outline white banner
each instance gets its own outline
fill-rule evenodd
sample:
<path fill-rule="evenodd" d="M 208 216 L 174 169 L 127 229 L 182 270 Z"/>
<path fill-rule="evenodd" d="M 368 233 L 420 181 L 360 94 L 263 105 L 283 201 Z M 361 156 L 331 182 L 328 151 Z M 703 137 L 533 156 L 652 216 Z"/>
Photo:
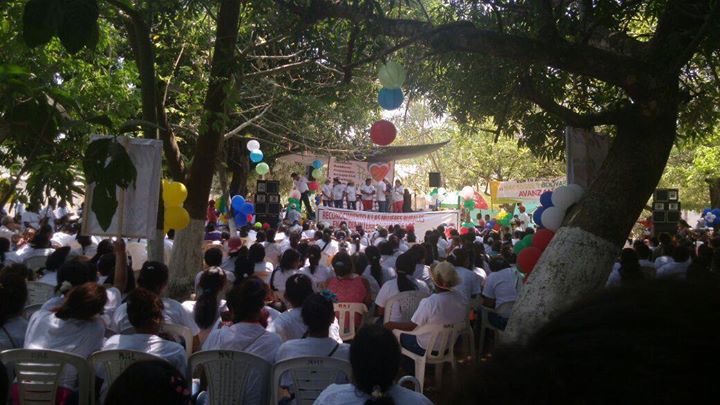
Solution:
<path fill-rule="evenodd" d="M 539 200 L 541 194 L 546 191 L 552 191 L 556 188 L 567 184 L 566 177 L 559 177 L 547 179 L 533 179 L 518 181 L 512 181 L 500 182 L 497 194 L 498 198 L 507 198 L 515 200 L 531 200 L 535 201 Z"/>
<path fill-rule="evenodd" d="M 364 184 L 367 178 L 372 178 L 374 182 L 385 179 L 393 185 L 394 169 L 394 162 L 372 162 L 350 161 L 339 161 L 334 158 L 330 158 L 330 162 L 328 166 L 327 177 L 332 180 L 337 177 L 344 185 L 349 181 L 353 181 L 356 185 L 360 185 Z"/>
<path fill-rule="evenodd" d="M 100 226 L 94 213 L 91 209 L 92 201 L 93 185 L 89 183 L 85 195 L 85 208 L 83 212 L 83 220 L 82 235 L 91 235 L 122 236 L 136 238 L 151 238 L 155 236 L 157 221 L 157 214 L 160 195 L 160 189 L 162 153 L 162 141 L 140 138 L 133 138 L 119 137 L 118 141 L 125 147 L 137 172 L 136 182 L 125 190 L 116 187 L 116 197 L 118 201 L 118 206 L 109 228 L 105 231 Z M 94 140 L 103 138 L 99 136 L 91 138 Z"/>
<path fill-rule="evenodd" d="M 349 229 L 353 230 L 358 225 L 362 225 L 366 232 L 372 231 L 378 226 L 382 226 L 386 228 L 392 225 L 400 225 L 404 227 L 412 224 L 415 228 L 415 233 L 419 241 L 423 239 L 426 231 L 434 229 L 443 224 L 455 228 L 459 227 L 460 212 L 455 210 L 449 211 L 438 211 L 403 213 L 385 213 L 366 211 L 360 211 L 323 207 L 319 207 L 317 213 L 317 221 L 326 223 L 338 228 L 341 222 L 346 222 Z"/>

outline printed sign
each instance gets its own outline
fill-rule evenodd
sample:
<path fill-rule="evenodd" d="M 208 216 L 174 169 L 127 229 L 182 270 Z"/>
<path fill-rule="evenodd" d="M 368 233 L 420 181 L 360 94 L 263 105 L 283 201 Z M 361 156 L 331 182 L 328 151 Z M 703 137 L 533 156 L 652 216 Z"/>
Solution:
<path fill-rule="evenodd" d="M 424 237 L 426 231 L 434 229 L 443 224 L 449 226 L 458 228 L 460 215 L 459 211 L 454 210 L 450 211 L 437 211 L 405 213 L 387 213 L 349 210 L 326 207 L 319 207 L 318 212 L 317 221 L 327 223 L 338 229 L 341 222 L 346 222 L 349 229 L 355 229 L 356 225 L 361 225 L 366 232 L 372 231 L 378 226 L 388 227 L 391 225 L 400 225 L 404 227 L 408 225 L 414 225 L 416 235 L 419 241 Z"/>

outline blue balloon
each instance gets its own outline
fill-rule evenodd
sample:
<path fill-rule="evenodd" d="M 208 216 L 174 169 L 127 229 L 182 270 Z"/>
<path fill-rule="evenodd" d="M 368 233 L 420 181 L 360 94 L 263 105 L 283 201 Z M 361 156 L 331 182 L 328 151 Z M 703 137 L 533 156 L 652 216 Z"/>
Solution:
<path fill-rule="evenodd" d="M 386 110 L 394 110 L 400 107 L 404 101 L 404 97 L 401 89 L 399 88 L 394 89 L 382 88 L 379 92 L 378 97 L 378 101 L 381 107 Z"/>
<path fill-rule="evenodd" d="M 247 215 L 241 214 L 239 214 L 234 217 L 236 225 L 241 226 L 243 226 L 247 224 L 248 223 L 247 219 Z"/>
<path fill-rule="evenodd" d="M 542 213 L 544 212 L 545 208 L 546 207 L 538 207 L 533 214 L 533 220 L 535 224 L 541 227 L 543 226 L 541 221 Z"/>
<path fill-rule="evenodd" d="M 262 161 L 264 156 L 261 150 L 257 149 L 259 150 L 255 150 L 250 153 L 250 160 L 255 163 L 258 163 Z"/>
<path fill-rule="evenodd" d="M 720 216 L 720 208 L 715 208 L 710 211 L 713 215 L 718 216 Z"/>
<path fill-rule="evenodd" d="M 312 167 L 315 169 L 319 169 L 323 167 L 323 162 L 320 160 L 314 160 L 312 163 Z"/>
<path fill-rule="evenodd" d="M 254 214 L 254 206 L 250 203 L 245 202 L 240 208 L 239 212 L 245 215 L 245 216 L 249 215 Z"/>
<path fill-rule="evenodd" d="M 552 191 L 546 191 L 541 194 L 540 198 L 540 202 L 541 204 L 544 208 L 548 208 L 553 206 L 552 199 Z"/>
<path fill-rule="evenodd" d="M 702 216 L 704 217 L 707 213 L 712 211 L 712 209 L 710 208 L 704 208 L 702 212 Z"/>
<path fill-rule="evenodd" d="M 231 198 L 231 206 L 234 212 L 239 212 L 241 207 L 245 204 L 245 199 L 241 196 L 237 195 Z"/>

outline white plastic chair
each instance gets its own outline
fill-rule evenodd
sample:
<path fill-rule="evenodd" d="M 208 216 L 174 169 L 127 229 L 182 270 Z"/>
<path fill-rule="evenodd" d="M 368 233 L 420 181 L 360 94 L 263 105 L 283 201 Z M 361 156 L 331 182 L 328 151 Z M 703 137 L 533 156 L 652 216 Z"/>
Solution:
<path fill-rule="evenodd" d="M 401 346 L 401 353 L 414 361 L 415 375 L 419 383 L 421 391 L 424 389 L 424 378 L 426 365 L 431 364 L 435 365 L 435 377 L 437 388 L 441 386 L 443 363 L 450 363 L 454 373 L 456 370 L 456 364 L 454 352 L 454 345 L 458 336 L 466 328 L 466 323 L 462 322 L 457 324 L 439 325 L 424 325 L 419 327 L 412 331 L 393 330 L 399 341 L 401 334 L 413 335 L 417 336 L 422 335 L 428 335 L 427 346 L 424 355 L 420 355 L 408 350 Z M 439 350 L 433 349 L 437 346 Z"/>
<path fill-rule="evenodd" d="M 187 356 L 190 357 L 193 353 L 193 338 L 192 331 L 185 326 L 181 325 L 167 323 L 163 323 L 161 327 L 160 333 L 164 333 L 171 336 L 175 341 L 181 344 L 184 344 Z M 126 335 L 135 333 L 135 329 L 133 327 L 129 327 L 121 331 L 121 334 Z"/>
<path fill-rule="evenodd" d="M 19 387 L 19 398 L 21 404 L 53 405 L 55 402 L 59 379 L 65 367 L 71 366 L 77 371 L 79 399 L 79 405 L 93 405 L 95 396 L 94 385 L 94 373 L 86 359 L 76 355 L 50 350 L 12 349 L 0 353 L 0 361 L 5 364 L 9 373 L 15 372 L 17 383 Z"/>
<path fill-rule="evenodd" d="M 143 352 L 131 350 L 105 350 L 96 352 L 90 356 L 89 361 L 93 365 L 93 370 L 97 370 L 101 367 L 104 372 L 104 382 L 109 387 L 124 370 L 135 362 L 146 360 L 165 360 L 160 357 Z M 186 370 L 180 370 L 184 372 Z"/>
<path fill-rule="evenodd" d="M 28 297 L 28 301 L 26 302 L 26 306 L 38 304 L 43 304 L 55 295 L 55 291 L 54 287 L 48 284 L 42 283 L 35 281 L 27 281 Z"/>
<path fill-rule="evenodd" d="M 36 271 L 41 269 L 46 266 L 47 256 L 43 255 L 35 256 L 26 258 L 22 263 L 29 269 Z"/>
<path fill-rule="evenodd" d="M 322 391 L 330 385 L 336 382 L 339 373 L 345 374 L 350 381 L 352 377 L 352 369 L 350 363 L 346 361 L 330 357 L 302 357 L 281 361 L 275 364 L 272 372 L 271 391 L 272 395 L 270 404 L 278 404 L 278 389 L 280 385 L 282 375 L 287 372 L 291 376 L 293 389 L 295 396 L 295 403 L 301 405 L 308 405 L 312 404 Z"/>
<path fill-rule="evenodd" d="M 485 307 L 482 307 L 481 309 L 480 338 L 479 336 L 478 360 L 484 354 L 485 350 L 485 342 L 488 330 L 492 330 L 494 334 L 495 344 L 501 341 L 503 330 L 495 326 L 490 323 L 488 317 L 489 313 L 494 313 L 500 316 L 497 310 Z M 512 306 L 514 303 L 507 303 Z"/>
<path fill-rule="evenodd" d="M 34 305 L 29 305 L 25 306 L 23 313 L 23 317 L 28 320 L 29 320 L 34 313 L 41 309 L 42 305 L 43 304 L 32 304 Z"/>
<path fill-rule="evenodd" d="M 223 350 L 211 350 L 195 353 L 189 359 L 189 376 L 191 377 L 196 369 L 202 365 L 207 381 L 208 405 L 217 405 L 242 403 L 243 395 L 251 389 L 261 389 L 261 397 L 259 403 L 267 403 L 269 382 L 271 374 L 272 365 L 258 356 L 246 352 Z M 252 374 L 259 375 L 259 379 L 250 381 L 248 377 Z M 249 387 L 248 382 L 258 385 Z"/>
<path fill-rule="evenodd" d="M 340 329 L 340 338 L 344 341 L 346 341 L 354 339 L 356 332 L 356 327 L 355 320 L 358 313 L 363 319 L 368 312 L 368 309 L 366 305 L 361 303 L 334 303 L 334 311 L 338 314 Z"/>
<path fill-rule="evenodd" d="M 417 378 L 413 376 L 407 375 L 402 377 L 398 380 L 397 385 L 402 386 L 407 383 L 412 383 L 413 385 L 413 390 L 416 392 L 421 393 L 422 389 L 420 385 L 420 383 Z"/>
<path fill-rule="evenodd" d="M 383 323 L 386 323 L 390 321 L 390 317 L 394 306 L 399 306 L 401 317 L 400 322 L 409 322 L 419 305 L 420 301 L 424 298 L 428 297 L 428 294 L 418 290 L 410 291 L 401 292 L 395 295 L 388 300 L 384 309 Z"/>

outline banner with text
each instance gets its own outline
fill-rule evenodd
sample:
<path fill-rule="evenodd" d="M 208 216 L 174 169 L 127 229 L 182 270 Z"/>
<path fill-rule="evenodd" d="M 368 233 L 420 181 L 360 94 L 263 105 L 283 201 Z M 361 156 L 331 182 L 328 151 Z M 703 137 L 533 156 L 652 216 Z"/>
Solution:
<path fill-rule="evenodd" d="M 368 232 L 372 231 L 378 226 L 382 226 L 386 228 L 392 225 L 400 225 L 404 227 L 408 225 L 414 225 L 416 235 L 419 241 L 424 237 L 426 231 L 434 229 L 443 224 L 457 228 L 459 224 L 460 212 L 455 210 L 447 211 L 413 212 L 411 213 L 385 213 L 365 211 L 360 211 L 323 207 L 319 207 L 318 212 L 317 221 L 327 223 L 338 229 L 341 222 L 346 222 L 349 229 L 355 229 L 356 225 L 360 225 Z"/>
<path fill-rule="evenodd" d="M 500 182 L 497 192 L 498 198 L 506 198 L 519 201 L 528 200 L 538 201 L 541 194 L 546 191 L 552 191 L 556 188 L 567 184 L 566 177 L 556 177 L 558 178 L 540 179 L 531 179 L 519 181 L 512 181 Z"/>
<path fill-rule="evenodd" d="M 336 177 L 345 185 L 348 181 L 352 181 L 357 185 L 363 184 L 367 178 L 372 178 L 374 182 L 384 179 L 392 183 L 394 175 L 394 162 L 372 162 L 350 161 L 339 161 L 334 158 L 330 158 L 330 162 L 328 166 L 328 173 L 327 178 L 332 179 Z"/>

